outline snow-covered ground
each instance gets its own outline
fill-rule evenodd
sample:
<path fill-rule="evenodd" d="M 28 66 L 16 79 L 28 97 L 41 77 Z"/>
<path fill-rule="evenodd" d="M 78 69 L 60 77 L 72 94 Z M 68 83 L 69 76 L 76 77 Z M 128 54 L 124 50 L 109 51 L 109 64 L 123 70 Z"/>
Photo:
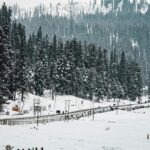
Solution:
<path fill-rule="evenodd" d="M 4 107 L 5 112 L 0 115 L 0 118 L 5 118 L 16 117 L 16 114 L 18 118 L 18 112 L 12 110 L 13 107 L 18 106 L 22 112 L 26 112 L 24 115 L 25 116 L 32 116 L 34 115 L 33 108 L 34 104 L 34 100 L 39 100 L 40 102 L 40 106 L 42 107 L 42 111 L 41 115 L 54 114 L 56 114 L 56 110 L 60 110 L 62 112 L 66 110 L 67 110 L 67 112 L 69 107 L 69 111 L 73 111 L 85 109 L 93 108 L 93 102 L 89 100 L 87 100 L 73 96 L 65 96 L 67 95 L 61 96 L 57 95 L 53 101 L 50 92 L 51 91 L 45 91 L 44 95 L 45 96 L 41 97 L 31 94 L 30 93 L 25 96 L 24 103 L 20 101 L 20 98 L 18 94 L 17 97 L 18 101 L 14 101 L 8 100 L 9 104 L 5 104 Z M 109 106 L 114 104 L 118 105 L 117 104 L 119 101 L 119 105 L 128 104 L 130 104 L 131 102 L 127 100 L 116 100 L 115 103 L 113 99 L 109 100 L 110 101 L 103 99 L 105 100 L 98 102 L 94 102 L 94 107 L 102 107 Z M 144 100 L 148 98 L 143 97 L 143 101 Z M 6 115 L 6 112 L 9 112 L 9 115 Z M 134 105 L 136 102 L 132 102 Z M 23 115 L 20 115 L 21 118 Z"/>
<path fill-rule="evenodd" d="M 31 94 L 30 93 L 25 96 L 24 103 L 20 101 L 20 99 L 18 95 L 17 97 L 18 101 L 14 101 L 8 100 L 9 104 L 5 104 L 4 107 L 5 112 L 7 112 L 8 111 L 10 115 L 1 115 L 0 118 L 8 116 L 8 117 L 12 116 L 12 117 L 17 115 L 17 112 L 16 112 L 11 109 L 17 105 L 21 110 L 22 108 L 22 112 L 27 111 L 28 111 L 28 113 L 24 115 L 29 116 L 33 116 L 33 112 L 34 102 L 35 100 L 39 100 L 40 102 L 40 104 L 39 104 L 42 108 L 42 115 L 49 114 L 55 114 L 56 112 L 56 110 L 60 110 L 61 112 L 67 110 L 68 110 L 68 106 L 69 107 L 69 111 L 81 110 L 82 109 L 91 108 L 93 107 L 93 103 L 91 101 L 82 99 L 74 96 L 65 96 L 67 95 L 54 97 L 54 101 L 50 95 L 49 91 L 46 91 L 43 97 L 41 97 Z M 94 106 L 95 107 L 101 106 L 100 105 L 100 103 L 96 103 L 95 101 Z"/>
<path fill-rule="evenodd" d="M 23 148 L 25 149 L 35 147 L 44 147 L 44 150 L 51 150 L 49 149 L 56 150 L 149 150 L 150 146 L 150 140 L 147 140 L 147 134 L 150 134 L 150 109 L 142 109 L 131 112 L 119 111 L 118 116 L 115 111 L 101 114 L 95 114 L 95 121 L 92 121 L 92 117 L 83 118 L 77 121 L 61 122 L 55 122 L 49 123 L 45 125 L 41 124 L 39 125 L 38 129 L 33 128 L 37 125 L 12 126 L 0 126 L 0 149 L 3 150 L 5 145 L 9 144 L 13 146 L 15 150 L 18 148 L 22 149 Z"/>

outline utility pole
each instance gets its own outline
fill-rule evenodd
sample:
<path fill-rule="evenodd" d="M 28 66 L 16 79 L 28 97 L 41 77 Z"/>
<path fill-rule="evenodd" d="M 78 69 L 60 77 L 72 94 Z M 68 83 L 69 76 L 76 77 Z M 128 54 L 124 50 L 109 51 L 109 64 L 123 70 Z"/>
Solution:
<path fill-rule="evenodd" d="M 94 122 L 94 105 L 95 101 L 95 97 L 94 95 L 92 99 L 93 105 L 93 115 L 92 119 Z"/>
<path fill-rule="evenodd" d="M 36 123 L 37 121 L 37 128 L 39 124 L 39 113 L 41 113 L 40 99 L 34 99 L 33 102 L 34 111 L 34 115 L 36 115 L 36 120 L 37 118 Z"/>
<path fill-rule="evenodd" d="M 118 114 L 119 102 L 117 102 L 116 109 L 116 114 Z"/>
<path fill-rule="evenodd" d="M 54 102 L 54 109 L 56 106 L 56 95 L 57 95 L 55 90 Z"/>
<path fill-rule="evenodd" d="M 69 118 L 70 105 L 70 100 L 65 100 L 65 121 L 67 117 L 66 114 L 66 109 L 67 111 L 68 116 Z"/>
<path fill-rule="evenodd" d="M 64 109 L 65 113 L 64 111 L 65 115 L 65 121 L 66 119 L 66 105 L 67 101 L 65 99 L 65 111 Z"/>
<path fill-rule="evenodd" d="M 37 128 L 39 124 L 39 115 L 37 110 Z"/>
<path fill-rule="evenodd" d="M 131 98 L 130 101 L 130 112 L 132 110 L 131 103 Z"/>
<path fill-rule="evenodd" d="M 70 100 L 68 100 L 68 115 L 69 117 L 70 105 Z"/>

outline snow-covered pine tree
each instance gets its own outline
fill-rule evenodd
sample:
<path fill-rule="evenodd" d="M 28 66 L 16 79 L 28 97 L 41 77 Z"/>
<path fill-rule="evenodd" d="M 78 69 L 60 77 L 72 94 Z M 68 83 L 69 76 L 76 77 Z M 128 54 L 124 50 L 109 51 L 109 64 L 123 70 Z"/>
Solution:
<path fill-rule="evenodd" d="M 128 95 L 129 99 L 133 101 L 136 100 L 137 96 L 140 100 L 140 98 L 142 94 L 142 83 L 141 74 L 141 70 L 139 66 L 136 62 L 132 61 L 130 61 L 127 66 L 127 85 Z"/>
<path fill-rule="evenodd" d="M 91 100 L 95 97 L 96 91 L 96 81 L 97 83 L 96 78 L 96 69 L 93 67 L 92 66 L 89 70 L 88 74 L 87 85 L 87 90 L 89 97 L 87 97 Z"/>
<path fill-rule="evenodd" d="M 139 64 L 136 63 L 135 66 L 136 73 L 135 84 L 137 88 L 136 89 L 136 96 L 140 102 L 142 95 L 143 89 L 143 85 L 141 73 L 141 69 L 139 65 Z"/>
<path fill-rule="evenodd" d="M 13 53 L 12 57 L 13 63 L 10 76 L 10 84 L 9 89 L 11 93 L 11 94 L 10 98 L 14 100 L 16 99 L 17 83 L 17 74 L 19 70 L 16 69 L 18 69 L 17 64 L 18 66 L 19 47 L 19 41 L 18 28 L 17 30 L 18 26 L 16 22 L 17 21 L 13 21 L 12 24 L 10 37 L 12 49 L 13 49 Z"/>
<path fill-rule="evenodd" d="M 27 41 L 27 56 L 29 59 L 29 64 L 31 68 L 34 67 L 35 61 L 34 57 L 35 57 L 34 51 L 34 47 L 35 43 L 34 43 L 32 35 L 30 35 Z"/>
<path fill-rule="evenodd" d="M 16 78 L 17 86 L 17 90 L 21 95 L 21 99 L 23 102 L 24 98 L 24 94 L 28 92 L 29 91 L 29 87 L 30 75 L 31 77 L 29 70 L 27 60 L 28 60 L 27 57 L 26 46 L 26 42 L 25 27 L 23 25 L 19 24 L 18 23 L 18 28 L 19 44 L 19 52 L 17 60 L 18 63 L 16 65 L 16 69 L 18 70 L 17 75 L 17 80 Z"/>
<path fill-rule="evenodd" d="M 78 42 L 77 43 L 77 48 L 75 50 L 75 66 L 78 67 L 82 68 L 84 66 L 83 61 L 84 63 L 83 52 L 84 49 L 83 49 L 81 41 L 80 41 Z"/>
<path fill-rule="evenodd" d="M 12 11 L 11 11 L 10 7 L 8 8 L 5 3 L 2 5 L 2 7 L 0 11 L 1 12 L 0 15 L 0 25 L 3 29 L 4 34 L 9 37 L 6 38 L 9 38 L 10 31 L 11 25 L 11 15 Z"/>
<path fill-rule="evenodd" d="M 79 97 L 83 97 L 83 80 L 82 75 L 83 77 L 81 68 L 77 67 L 74 72 L 74 86 L 73 84 L 74 87 L 73 92 L 75 96 Z"/>
<path fill-rule="evenodd" d="M 88 58 L 87 56 L 88 62 L 88 66 L 89 68 L 94 67 L 95 69 L 96 65 L 97 55 L 97 50 L 95 45 L 93 44 L 89 44 L 88 47 Z"/>
<path fill-rule="evenodd" d="M 88 94 L 88 85 L 89 87 L 88 83 L 88 79 L 89 69 L 86 68 L 85 65 L 84 65 L 81 70 L 82 80 L 82 91 L 83 97 L 81 98 L 87 98 Z M 79 88 L 79 90 L 80 90 L 80 89 Z"/>
<path fill-rule="evenodd" d="M 53 68 L 53 70 L 50 71 L 52 75 L 52 76 L 51 80 L 53 84 L 52 83 L 53 87 L 53 91 L 54 89 L 57 94 L 57 92 L 62 94 L 64 92 L 63 87 L 63 82 L 62 78 L 63 74 L 63 66 L 62 68 L 64 61 L 65 63 L 66 57 L 64 53 L 64 49 L 63 42 L 60 38 L 58 41 L 58 45 L 56 46 L 57 48 L 57 60 L 54 60 L 54 58 L 52 54 L 51 56 L 52 58 L 51 58 L 53 67 L 51 67 L 51 69 Z M 53 41 L 55 41 L 54 39 L 56 38 L 54 38 Z M 53 50 L 52 52 L 54 53 Z"/>
<path fill-rule="evenodd" d="M 52 92 L 52 98 L 54 98 L 54 94 L 56 94 L 57 89 L 56 85 L 57 86 L 55 82 L 55 77 L 58 82 L 57 66 L 58 59 L 57 56 L 57 39 L 56 35 L 54 35 L 52 43 L 50 44 L 49 51 L 48 59 L 48 63 L 50 66 L 50 81 Z"/>
<path fill-rule="evenodd" d="M 63 92 L 63 93 L 68 94 L 73 94 L 74 77 L 74 73 L 73 73 L 75 68 L 74 59 L 75 59 L 74 56 L 74 48 L 72 44 L 71 46 L 71 42 L 67 41 L 64 48 L 64 52 L 61 57 L 61 59 L 60 57 L 57 63 L 58 69 L 58 74 L 60 77 L 60 82 L 61 88 Z"/>
<path fill-rule="evenodd" d="M 8 99 L 10 96 L 9 86 L 10 82 L 10 77 L 12 65 L 12 61 L 11 56 L 13 52 L 11 48 L 10 39 L 10 35 L 11 17 L 11 9 L 6 7 L 5 2 L 0 10 L 0 103 L 4 102 L 4 100 Z"/>
<path fill-rule="evenodd" d="M 111 52 L 110 62 L 109 71 L 109 80 L 111 93 L 112 99 L 113 97 L 115 101 L 116 98 L 122 98 L 120 97 L 124 95 L 124 93 L 123 89 L 118 79 L 118 55 L 116 50 L 115 50 Z"/>
<path fill-rule="evenodd" d="M 118 78 L 121 85 L 125 93 L 124 96 L 125 99 L 127 95 L 127 84 L 126 86 L 127 80 L 127 74 L 126 76 L 127 72 L 126 68 L 127 70 L 126 66 L 127 68 L 126 63 L 126 58 L 124 50 L 121 55 L 121 58 L 118 70 Z"/>
<path fill-rule="evenodd" d="M 1 102 L 5 100 L 9 97 L 10 94 L 9 89 L 9 76 L 11 71 L 10 69 L 11 61 L 10 56 L 11 46 L 9 42 L 8 38 L 5 34 L 3 29 L 0 25 L 0 100 Z"/>
<path fill-rule="evenodd" d="M 105 84 L 106 85 L 104 78 L 105 80 L 105 67 L 104 58 L 104 54 L 102 50 L 101 49 L 100 47 L 99 49 L 99 53 L 96 65 L 97 74 L 96 75 L 96 88 L 95 86 L 96 90 L 96 95 L 98 98 L 99 99 L 103 99 L 106 94 Z"/>
<path fill-rule="evenodd" d="M 104 85 L 105 91 L 104 96 L 108 98 L 108 95 L 110 95 L 109 82 L 109 74 L 108 67 L 109 69 L 108 63 L 109 65 L 108 58 L 108 53 L 106 49 L 103 50 L 104 60 L 104 76 L 103 81 L 104 79 Z"/>
<path fill-rule="evenodd" d="M 48 63 L 47 54 L 45 49 L 42 44 L 42 31 L 41 27 L 40 27 L 37 33 L 37 40 L 36 55 L 36 59 L 34 71 L 34 87 L 36 95 L 40 95 L 39 96 L 43 95 L 44 90 L 46 87 L 46 83 L 48 79 Z"/>

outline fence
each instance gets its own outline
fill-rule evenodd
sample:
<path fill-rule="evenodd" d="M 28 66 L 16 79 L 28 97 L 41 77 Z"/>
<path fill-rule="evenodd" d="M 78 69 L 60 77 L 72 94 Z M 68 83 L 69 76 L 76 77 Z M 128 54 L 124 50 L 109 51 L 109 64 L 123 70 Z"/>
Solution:
<path fill-rule="evenodd" d="M 44 123 L 42 124 L 55 121 L 60 121 L 70 119 L 79 119 L 79 118 L 88 116 L 92 114 L 93 114 L 93 110 L 95 114 L 96 113 L 101 113 L 103 112 L 110 111 L 110 108 L 108 107 L 99 107 L 97 108 L 85 109 L 71 112 L 62 114 L 45 115 L 36 116 L 28 117 L 18 117 L 10 118 L 0 119 L 0 125 L 18 125 L 29 124 L 33 124 L 38 122 L 39 123 Z"/>
<path fill-rule="evenodd" d="M 115 109 L 127 110 L 129 111 L 134 109 L 147 108 L 150 106 L 148 103 L 148 105 L 144 104 L 126 104 L 128 105 L 111 106 L 101 107 L 86 109 L 75 111 L 70 112 L 61 114 L 45 115 L 36 116 L 28 117 L 20 117 L 10 118 L 0 119 L 0 125 L 20 125 L 27 124 L 42 123 L 44 124 L 50 122 L 56 121 L 60 121 L 70 119 L 78 119 L 82 117 L 84 117 L 97 113 L 101 113 L 111 111 Z"/>

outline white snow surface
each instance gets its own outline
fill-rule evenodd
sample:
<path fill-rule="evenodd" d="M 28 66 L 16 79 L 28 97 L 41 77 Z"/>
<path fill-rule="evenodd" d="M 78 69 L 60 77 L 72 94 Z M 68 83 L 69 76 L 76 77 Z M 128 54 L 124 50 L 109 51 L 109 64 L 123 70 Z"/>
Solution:
<path fill-rule="evenodd" d="M 119 105 L 130 104 L 136 104 L 136 102 L 131 102 L 127 100 L 120 100 L 116 99 L 115 102 L 113 99 L 107 100 L 108 99 L 101 100 L 98 102 L 94 102 L 94 106 L 92 101 L 84 99 L 69 95 L 58 95 L 52 100 L 51 94 L 49 90 L 46 91 L 45 91 L 43 96 L 41 97 L 29 93 L 25 95 L 24 102 L 21 102 L 19 93 L 18 95 L 17 93 L 17 100 L 15 101 L 9 100 L 8 103 L 10 104 L 5 104 L 4 107 L 4 111 L 0 116 L 0 118 L 4 118 L 19 117 L 33 116 L 34 114 L 33 110 L 34 106 L 34 101 L 35 99 L 39 99 L 40 103 L 39 105 L 43 108 L 42 109 L 41 115 L 54 114 L 56 114 L 56 110 L 60 110 L 62 114 L 63 110 L 65 113 L 65 109 L 67 112 L 69 107 L 69 111 L 74 111 L 78 110 L 87 109 L 95 107 L 95 108 L 98 107 L 113 106 L 113 104 L 117 105 L 119 102 Z M 17 105 L 23 113 L 24 111 L 29 112 L 22 115 L 18 115 L 21 114 L 11 109 Z M 147 99 L 147 97 L 143 97 L 143 101 Z M 9 115 L 6 115 L 6 112 L 9 112 Z"/>
<path fill-rule="evenodd" d="M 92 121 L 92 116 L 83 118 L 79 120 L 62 121 L 58 122 L 53 122 L 46 124 L 40 124 L 36 128 L 36 124 L 28 125 L 4 126 L 0 125 L 0 150 L 4 150 L 7 144 L 14 146 L 14 149 L 25 149 L 39 147 L 37 148 L 44 147 L 44 150 L 108 150 L 149 150 L 150 144 L 150 140 L 147 140 L 147 134 L 150 134 L 150 109 L 143 109 L 130 112 L 123 111 L 119 110 L 118 113 L 115 111 L 104 113 L 94 115 L 96 120 Z M 1 115 L 0 118 L 9 118 L 16 117 L 16 112 L 12 111 L 12 107 L 17 105 L 24 110 L 28 110 L 30 114 L 20 115 L 25 117 L 28 116 L 33 116 L 33 99 L 39 99 L 41 103 L 39 104 L 47 109 L 41 113 L 44 114 L 54 114 L 58 110 L 64 111 L 65 105 L 65 100 L 70 100 L 70 111 L 84 109 L 93 107 L 93 103 L 91 101 L 83 99 L 73 96 L 56 96 L 56 100 L 52 100 L 51 96 L 50 91 L 45 91 L 43 97 L 36 96 L 32 94 L 27 94 L 24 101 L 24 105 L 20 101 L 20 97 L 17 93 L 17 101 L 8 101 L 10 104 L 5 105 L 5 111 L 9 111 L 11 115 Z M 105 100 L 98 103 L 95 102 L 94 107 L 98 107 L 109 106 L 118 103 L 119 101 L 109 100 L 110 101 Z M 132 102 L 125 100 L 120 100 L 120 106 L 122 104 L 129 104 Z M 149 98 L 147 96 L 143 96 L 142 99 L 143 102 Z M 48 106 L 51 105 L 51 108 Z"/>
<path fill-rule="evenodd" d="M 115 111 L 95 115 L 95 119 L 96 120 L 92 121 L 92 117 L 83 118 L 79 120 L 66 122 L 55 122 L 49 123 L 45 125 L 41 123 L 37 129 L 35 125 L 11 126 L 0 126 L 0 134 L 1 132 L 0 141 L 0 149 L 4 150 L 5 145 L 9 144 L 13 146 L 15 150 L 20 148 L 21 149 L 26 149 L 34 147 L 44 147 L 44 150 L 149 150 L 150 146 L 150 140 L 147 140 L 147 134 L 150 134 L 150 109 L 141 109 L 143 110 L 138 110 L 131 112 L 119 111 L 118 116 Z"/>

